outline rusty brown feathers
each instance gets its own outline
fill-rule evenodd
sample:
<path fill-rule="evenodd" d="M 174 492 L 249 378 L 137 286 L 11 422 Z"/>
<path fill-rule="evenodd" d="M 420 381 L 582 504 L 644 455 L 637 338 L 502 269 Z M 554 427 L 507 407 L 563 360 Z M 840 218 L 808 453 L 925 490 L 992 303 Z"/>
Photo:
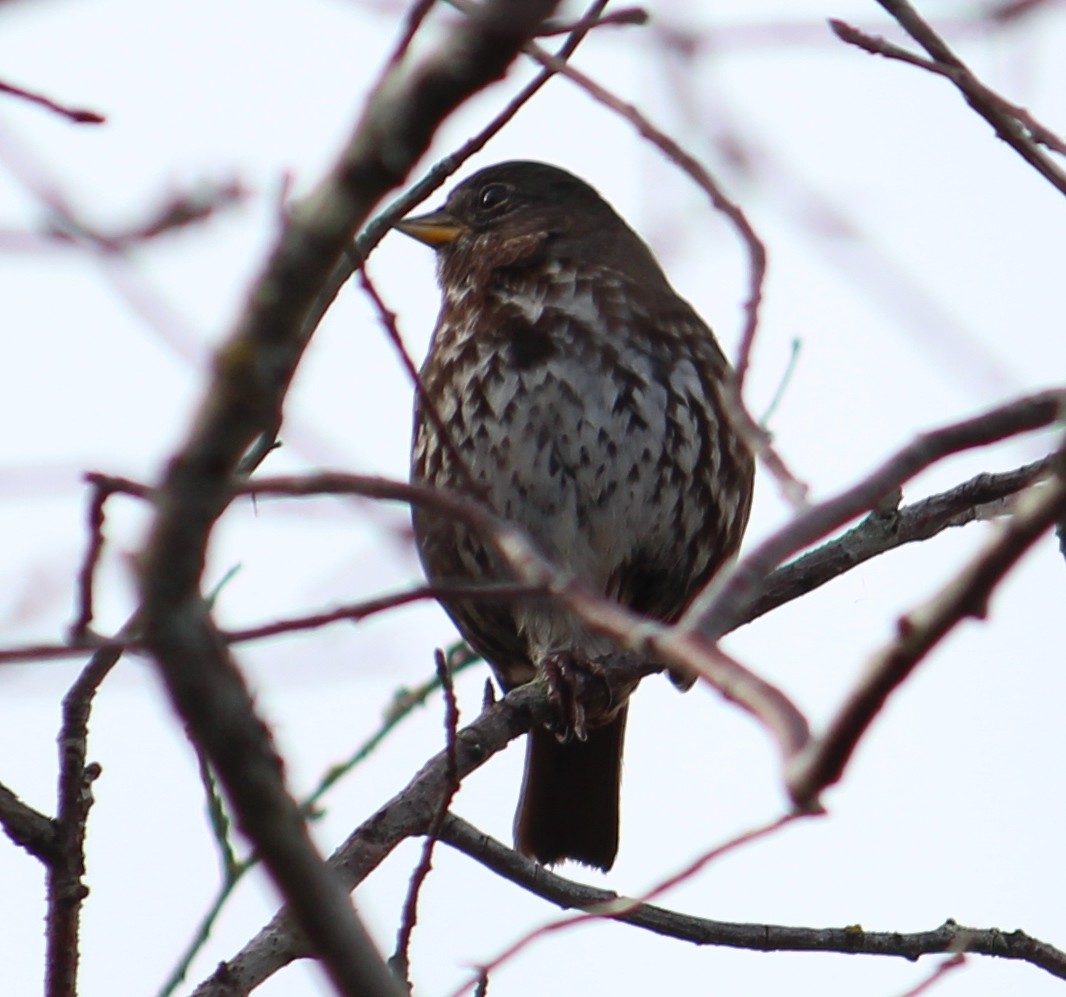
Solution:
<path fill-rule="evenodd" d="M 540 163 L 512 162 L 484 169 L 456 187 L 442 210 L 400 223 L 401 230 L 437 249 L 442 309 L 421 375 L 427 401 L 416 403 L 412 458 L 412 481 L 476 494 L 500 515 L 521 527 L 542 552 L 592 590 L 657 620 L 672 621 L 738 546 L 751 508 L 753 458 L 724 415 L 720 392 L 730 369 L 710 329 L 673 290 L 645 244 L 591 187 L 565 171 Z M 578 739 L 563 741 L 545 728 L 532 731 L 515 830 L 518 849 L 546 864 L 568 858 L 607 870 L 617 851 L 621 760 L 627 705 L 619 704 Z M 559 657 L 588 662 L 613 650 L 610 640 L 590 631 L 559 602 L 538 598 L 510 602 L 449 599 L 443 605 L 469 643 L 486 658 L 505 690 L 529 681 Z M 421 557 L 430 580 L 484 583 L 511 579 L 490 543 L 451 519 L 416 510 L 413 524 Z"/>

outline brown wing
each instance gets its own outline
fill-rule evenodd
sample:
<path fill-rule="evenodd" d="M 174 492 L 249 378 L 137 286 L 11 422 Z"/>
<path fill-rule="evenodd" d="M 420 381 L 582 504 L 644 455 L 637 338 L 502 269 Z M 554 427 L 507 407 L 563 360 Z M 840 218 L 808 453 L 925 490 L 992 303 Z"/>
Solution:
<path fill-rule="evenodd" d="M 508 602 L 451 598 L 441 600 L 441 604 L 468 643 L 490 664 L 502 686 L 508 690 L 531 680 L 536 674 L 528 655 L 525 642 L 519 634 Z M 485 584 L 515 581 L 494 563 L 483 543 L 466 527 L 425 510 L 415 510 L 413 517 L 414 529 L 423 566 L 430 581 Z M 412 478 L 417 481 L 426 480 L 415 467 Z M 483 567 L 481 571 L 470 570 L 471 560 Z M 468 558 L 459 557 L 459 550 L 468 551 Z"/>

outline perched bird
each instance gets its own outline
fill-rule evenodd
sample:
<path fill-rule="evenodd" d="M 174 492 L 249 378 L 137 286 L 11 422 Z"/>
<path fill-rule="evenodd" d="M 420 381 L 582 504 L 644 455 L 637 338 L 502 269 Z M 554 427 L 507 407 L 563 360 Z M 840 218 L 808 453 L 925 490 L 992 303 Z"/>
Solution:
<path fill-rule="evenodd" d="M 672 288 L 649 249 L 592 187 L 561 169 L 535 162 L 509 162 L 484 169 L 455 187 L 442 210 L 401 221 L 396 228 L 436 249 L 443 304 L 421 374 L 422 390 L 415 406 L 411 477 L 417 483 L 472 494 L 519 527 L 554 564 L 571 573 L 589 589 L 659 621 L 672 621 L 738 546 L 750 511 L 753 457 L 724 414 L 721 393 L 730 369 L 710 329 Z M 622 702 L 571 737 L 538 726 L 529 736 L 525 774 L 515 825 L 516 848 L 546 865 L 567 859 L 608 870 L 618 848 L 621 761 L 628 703 Z M 587 629 L 563 604 L 545 597 L 507 601 L 448 597 L 443 606 L 472 647 L 487 660 L 505 690 L 600 658 L 614 649 L 610 640 Z M 426 573 L 433 582 L 487 583 L 513 580 L 489 541 L 443 515 L 415 510 L 415 538 Z"/>

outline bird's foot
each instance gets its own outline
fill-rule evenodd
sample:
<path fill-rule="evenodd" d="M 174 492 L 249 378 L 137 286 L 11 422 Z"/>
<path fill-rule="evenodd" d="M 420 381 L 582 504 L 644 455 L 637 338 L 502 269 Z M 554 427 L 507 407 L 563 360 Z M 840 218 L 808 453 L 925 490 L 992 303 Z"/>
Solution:
<path fill-rule="evenodd" d="M 549 689 L 549 700 L 556 714 L 549 727 L 561 744 L 576 739 L 583 742 L 587 739 L 588 719 L 582 696 L 584 685 L 591 678 L 607 683 L 606 672 L 600 663 L 568 651 L 557 651 L 548 654 L 541 660 L 540 665 Z"/>

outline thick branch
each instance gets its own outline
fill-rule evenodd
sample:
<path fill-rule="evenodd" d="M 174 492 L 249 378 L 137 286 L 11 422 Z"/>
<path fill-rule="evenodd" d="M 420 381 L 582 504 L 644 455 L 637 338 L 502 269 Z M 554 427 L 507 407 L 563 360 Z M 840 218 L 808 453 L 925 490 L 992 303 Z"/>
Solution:
<path fill-rule="evenodd" d="M 768 575 L 789 558 L 847 524 L 853 518 L 875 508 L 917 474 L 951 454 L 998 442 L 1011 436 L 1044 428 L 1061 420 L 1066 410 L 1066 391 L 1060 389 L 1040 393 L 996 407 L 970 419 L 921 434 L 864 479 L 830 499 L 818 503 L 757 545 L 742 560 L 721 572 L 692 603 L 678 625 L 693 628 L 715 639 L 747 619 Z"/>
<path fill-rule="evenodd" d="M 547 721 L 551 716 L 546 687 L 536 682 L 515 690 L 458 733 L 453 754 L 447 749 L 430 759 L 405 788 L 354 831 L 329 860 L 343 886 L 351 891 L 401 842 L 410 836 L 428 834 L 440 814 L 441 803 L 452 795 L 455 785 L 513 740 L 527 731 L 535 723 Z M 289 911 L 284 909 L 233 959 L 220 965 L 215 974 L 195 991 L 194 997 L 227 997 L 246 993 L 289 962 L 308 955 L 292 931 Z M 632 665 L 635 674 L 647 673 L 647 667 Z"/>
<path fill-rule="evenodd" d="M 982 473 L 955 487 L 895 510 L 873 512 L 851 530 L 772 572 L 752 602 L 746 618 L 738 622 L 738 627 L 843 575 L 852 569 L 879 555 L 907 544 L 930 539 L 947 529 L 962 526 L 988 516 L 1003 513 L 1005 501 L 1033 482 L 1049 474 L 1056 460 L 1050 457 L 1013 470 L 996 474 Z"/>
<path fill-rule="evenodd" d="M 905 934 L 897 932 L 869 932 L 856 925 L 838 928 L 815 928 L 716 921 L 682 914 L 651 904 L 603 916 L 668 937 L 703 945 L 714 945 L 759 951 L 830 952 L 891 956 L 914 960 L 924 955 L 960 951 L 1028 962 L 1059 978 L 1066 979 L 1066 953 L 1019 931 L 1007 933 L 994 929 L 966 928 L 950 920 L 935 930 Z M 509 849 L 452 813 L 444 822 L 439 838 L 499 875 L 563 909 L 617 908 L 621 897 L 614 892 L 567 880 Z"/>
<path fill-rule="evenodd" d="M 338 990 L 343 993 L 398 994 L 399 989 L 356 916 L 346 895 L 314 849 L 298 806 L 283 786 L 282 767 L 267 729 L 256 714 L 242 678 L 211 621 L 198 588 L 213 524 L 232 498 L 230 483 L 241 456 L 256 437 L 280 423 L 282 402 L 311 331 L 305 321 L 319 289 L 378 200 L 401 181 L 427 147 L 440 122 L 462 101 L 502 75 L 522 45 L 556 6 L 549 0 L 527 0 L 519 4 L 494 0 L 451 28 L 444 41 L 419 64 L 394 61 L 369 99 L 363 116 L 333 169 L 289 219 L 236 327 L 218 354 L 213 379 L 187 442 L 170 464 L 156 498 L 157 515 L 140 562 L 143 639 L 155 657 L 176 708 L 221 780 L 242 831 L 252 840 Z"/>

